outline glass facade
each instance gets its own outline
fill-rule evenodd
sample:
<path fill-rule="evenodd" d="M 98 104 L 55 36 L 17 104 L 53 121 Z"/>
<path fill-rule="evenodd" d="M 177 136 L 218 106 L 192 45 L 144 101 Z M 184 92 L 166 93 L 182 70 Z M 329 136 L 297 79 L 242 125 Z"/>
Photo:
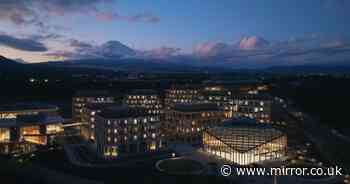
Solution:
<path fill-rule="evenodd" d="M 231 127 L 218 127 L 210 128 L 203 133 L 203 146 L 205 151 L 209 153 L 225 159 L 234 163 L 241 165 L 246 165 L 267 160 L 272 160 L 280 158 L 285 155 L 286 151 L 287 143 L 287 136 L 280 131 L 273 128 L 248 126 L 233 126 Z"/>
<path fill-rule="evenodd" d="M 0 128 L 0 141 L 1 143 L 6 142 L 4 143 L 9 142 L 10 142 L 10 129 L 8 128 Z"/>

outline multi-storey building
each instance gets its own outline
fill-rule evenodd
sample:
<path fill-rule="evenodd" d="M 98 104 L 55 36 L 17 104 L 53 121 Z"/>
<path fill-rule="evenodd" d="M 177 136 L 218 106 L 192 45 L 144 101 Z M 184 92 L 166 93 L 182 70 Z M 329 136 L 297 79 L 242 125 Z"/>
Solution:
<path fill-rule="evenodd" d="M 210 103 L 217 104 L 217 105 L 219 108 L 224 110 L 225 117 L 230 118 L 231 110 L 230 112 L 230 107 L 229 103 L 231 98 L 231 91 L 227 90 L 227 89 L 220 85 L 207 85 L 207 86 L 202 88 L 199 95 L 199 99 L 201 103 Z"/>
<path fill-rule="evenodd" d="M 156 116 L 149 115 L 144 108 L 132 108 L 120 106 L 111 106 L 101 110 L 101 112 L 96 115 L 96 119 L 95 128 L 97 153 L 104 158 L 115 158 L 119 156 L 126 156 L 136 154 L 140 154 L 159 151 L 166 147 L 164 136 L 161 132 L 160 123 Z"/>
<path fill-rule="evenodd" d="M 152 115 L 159 115 L 163 114 L 164 110 L 163 109 L 163 104 L 162 100 L 160 96 L 156 91 L 152 90 L 148 90 L 142 89 L 144 90 L 135 90 L 131 92 L 126 95 L 125 103 L 130 107 L 136 107 L 145 108 L 147 112 L 148 113 Z"/>
<path fill-rule="evenodd" d="M 91 125 L 89 115 L 84 112 L 85 111 L 86 111 L 85 107 L 89 104 L 101 104 L 112 103 L 114 102 L 114 98 L 108 91 L 98 90 L 86 90 L 82 91 L 78 91 L 72 100 L 72 117 L 73 122 L 77 125 L 76 127 L 77 129 L 84 138 L 89 139 L 91 138 L 90 130 L 92 125 Z"/>
<path fill-rule="evenodd" d="M 183 103 L 183 104 L 196 103 L 200 101 L 199 97 L 200 89 L 201 91 L 201 86 L 195 85 L 174 85 L 170 87 L 172 88 L 166 90 L 165 93 L 165 97 L 164 102 L 167 109 L 168 109 L 172 107 L 176 104 Z"/>
<path fill-rule="evenodd" d="M 96 118 L 97 114 L 99 114 L 103 109 L 117 105 L 114 103 L 89 103 L 84 106 L 82 110 L 82 120 L 84 123 L 82 127 L 81 128 L 81 135 L 84 139 L 92 142 L 93 144 L 95 141 L 95 136 Z"/>
<path fill-rule="evenodd" d="M 236 94 L 231 97 L 232 98 L 230 102 L 230 109 L 232 113 L 232 117 L 247 117 L 256 119 L 258 122 L 263 123 L 269 123 L 271 120 L 271 109 L 272 99 L 269 95 L 263 94 L 258 94 L 260 93 L 256 94 Z"/>
<path fill-rule="evenodd" d="M 107 91 L 85 90 L 83 91 L 78 91 L 72 100 L 72 112 L 73 120 L 76 122 L 82 122 L 83 111 L 83 107 L 87 105 L 87 104 L 96 103 L 113 103 L 114 101 L 114 97 Z"/>
<path fill-rule="evenodd" d="M 33 103 L 31 104 L 20 104 L 4 105 L 0 107 L 0 153 L 6 153 L 4 154 L 27 152 L 31 151 L 35 149 L 36 145 L 47 145 L 53 143 L 53 142 L 57 136 L 63 134 L 63 129 L 62 124 L 65 120 L 60 116 L 58 114 L 58 108 L 55 106 Z"/>
<path fill-rule="evenodd" d="M 224 118 L 224 114 L 223 110 L 219 108 L 216 104 L 204 103 L 198 103 L 196 104 L 176 104 L 173 108 L 166 111 L 165 116 L 165 120 L 164 131 L 171 141 L 178 142 L 183 142 L 195 144 L 200 143 L 201 137 L 201 132 L 208 127 L 215 126 L 220 124 Z"/>

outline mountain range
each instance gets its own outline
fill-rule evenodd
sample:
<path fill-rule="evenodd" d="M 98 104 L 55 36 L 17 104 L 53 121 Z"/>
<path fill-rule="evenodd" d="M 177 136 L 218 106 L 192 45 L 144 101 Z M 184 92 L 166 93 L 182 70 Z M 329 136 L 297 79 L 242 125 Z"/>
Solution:
<path fill-rule="evenodd" d="M 184 63 L 170 62 L 165 62 L 161 60 L 131 59 L 132 58 L 104 59 L 94 59 L 76 60 L 57 62 L 51 62 L 31 64 L 26 64 L 20 63 L 2 56 L 0 56 L 0 73 L 16 74 L 29 73 L 56 73 L 54 72 L 76 73 L 89 71 L 90 72 L 116 71 L 135 72 L 188 72 L 209 72 L 213 73 L 220 72 L 228 72 L 247 71 L 247 70 L 243 68 L 220 67 L 214 66 L 197 66 Z M 260 69 L 249 69 L 248 71 L 263 72 L 282 74 L 309 73 L 350 73 L 350 66 L 343 64 L 341 65 L 309 65 L 287 66 L 276 66 Z"/>

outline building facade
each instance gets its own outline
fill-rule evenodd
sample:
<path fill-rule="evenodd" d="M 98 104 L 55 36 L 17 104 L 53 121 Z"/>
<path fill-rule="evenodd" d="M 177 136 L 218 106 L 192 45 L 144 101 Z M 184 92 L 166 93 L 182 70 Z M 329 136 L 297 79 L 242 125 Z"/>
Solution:
<path fill-rule="evenodd" d="M 163 127 L 165 133 L 169 138 L 172 142 L 184 142 L 194 144 L 200 143 L 202 131 L 206 128 L 219 125 L 224 119 L 224 114 L 223 110 L 219 108 L 216 104 L 202 103 L 203 104 L 176 104 L 173 108 L 166 111 L 165 118 L 165 123 Z"/>
<path fill-rule="evenodd" d="M 247 165 L 260 162 L 280 159 L 286 155 L 287 147 L 287 138 L 286 134 L 268 125 L 264 124 L 256 123 L 255 120 L 234 120 L 226 122 L 224 126 L 221 126 L 209 128 L 203 133 L 203 147 L 204 151 L 217 156 L 233 163 L 241 165 Z"/>
<path fill-rule="evenodd" d="M 231 114 L 233 118 L 246 117 L 252 118 L 256 119 L 259 123 L 269 123 L 271 120 L 271 113 L 272 99 L 269 95 L 261 94 L 257 93 L 259 94 L 238 94 L 232 95 L 232 99 L 230 100 L 229 107 Z"/>
<path fill-rule="evenodd" d="M 88 104 L 108 103 L 113 103 L 114 101 L 114 97 L 107 91 L 101 91 L 90 90 L 86 91 L 78 91 L 72 100 L 72 112 L 73 120 L 76 122 L 82 122 L 83 120 L 83 108 Z"/>
<path fill-rule="evenodd" d="M 161 132 L 161 125 L 157 116 L 153 116 L 148 114 L 144 108 L 132 108 L 121 106 L 115 106 L 103 109 L 96 117 L 96 125 L 95 129 L 96 133 L 96 147 L 98 155 L 105 158 L 116 158 L 119 156 L 128 156 L 138 154 L 157 152 L 166 148 L 166 144 L 164 136 Z"/>
<path fill-rule="evenodd" d="M 199 94 L 201 90 L 201 86 L 195 85 L 174 85 L 169 89 L 165 90 L 165 96 L 164 103 L 167 109 L 169 109 L 175 106 L 175 104 L 181 104 L 179 103 L 185 104 L 196 103 L 200 101 L 199 96 Z"/>
<path fill-rule="evenodd" d="M 125 103 L 130 107 L 135 108 L 133 107 L 140 108 L 145 108 L 148 114 L 153 115 L 160 115 L 164 113 L 163 105 L 163 101 L 159 94 L 156 91 L 152 90 L 134 90 L 126 95 L 125 99 Z"/>
<path fill-rule="evenodd" d="M 35 149 L 36 145 L 49 145 L 53 143 L 56 137 L 62 135 L 64 130 L 62 125 L 64 121 L 62 117 L 58 115 L 58 108 L 55 106 L 39 104 L 33 104 L 20 104 L 4 105 L 0 107 L 0 153 L 7 154 L 20 153 L 24 153 L 32 151 Z"/>
<path fill-rule="evenodd" d="M 89 110 L 86 107 L 90 104 L 103 104 L 114 103 L 114 97 L 107 91 L 97 90 L 88 90 L 84 91 L 78 91 L 74 97 L 72 99 L 72 121 L 77 125 L 76 128 L 80 133 L 83 138 L 87 139 L 87 140 L 91 138 L 91 129 L 93 125 L 92 126 L 91 120 L 94 120 L 89 116 L 92 114 L 87 114 Z"/>

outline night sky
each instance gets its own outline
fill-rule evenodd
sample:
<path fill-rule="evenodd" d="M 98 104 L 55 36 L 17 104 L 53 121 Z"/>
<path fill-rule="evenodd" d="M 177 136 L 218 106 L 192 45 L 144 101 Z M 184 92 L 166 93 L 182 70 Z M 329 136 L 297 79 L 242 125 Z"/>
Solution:
<path fill-rule="evenodd" d="M 0 0 L 0 55 L 23 62 L 37 62 L 76 59 L 105 58 L 113 58 L 117 56 L 171 60 L 175 58 L 190 58 L 194 60 L 219 60 L 225 63 L 284 63 L 288 64 L 323 63 L 331 64 L 336 63 L 350 62 L 350 20 L 350 1 L 346 0 L 201 0 L 179 0 L 173 1 L 157 0 L 28 0 Z"/>

